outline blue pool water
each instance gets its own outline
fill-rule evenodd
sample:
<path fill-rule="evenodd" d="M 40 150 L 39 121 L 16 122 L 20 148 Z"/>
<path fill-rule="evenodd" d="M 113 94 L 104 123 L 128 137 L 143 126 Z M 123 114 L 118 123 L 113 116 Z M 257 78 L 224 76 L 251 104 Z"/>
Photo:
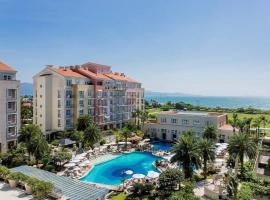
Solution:
<path fill-rule="evenodd" d="M 142 152 L 132 152 L 134 153 L 126 154 L 122 155 L 112 160 L 96 165 L 85 177 L 81 178 L 82 181 L 100 183 L 100 184 L 113 185 L 117 185 L 121 184 L 121 179 L 126 178 L 124 179 L 128 179 L 132 177 L 132 175 L 126 175 L 124 172 L 128 170 L 132 170 L 134 173 L 132 174 L 142 174 L 147 175 L 148 171 L 154 171 L 158 172 L 156 168 L 152 165 L 153 162 L 157 160 L 161 160 L 163 158 L 155 156 L 150 153 Z"/>
<path fill-rule="evenodd" d="M 163 142 L 157 142 L 150 144 L 153 145 L 153 149 L 156 151 L 171 151 L 172 149 L 172 144 Z"/>

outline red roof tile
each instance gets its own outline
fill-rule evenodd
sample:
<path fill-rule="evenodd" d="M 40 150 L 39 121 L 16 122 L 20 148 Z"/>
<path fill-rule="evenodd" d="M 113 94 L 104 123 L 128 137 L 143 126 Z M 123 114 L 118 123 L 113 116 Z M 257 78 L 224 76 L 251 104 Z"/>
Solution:
<path fill-rule="evenodd" d="M 49 67 L 47 68 L 63 76 L 68 77 L 84 78 L 86 77 L 81 74 L 73 71 L 69 69 L 61 69 L 57 68 Z"/>
<path fill-rule="evenodd" d="M 106 74 L 106 76 L 107 76 L 114 80 L 124 81 L 137 83 L 138 82 L 128 77 L 115 74 Z"/>
<path fill-rule="evenodd" d="M 82 68 L 78 68 L 78 70 L 77 68 L 78 72 L 84 75 L 94 79 L 109 80 L 110 80 L 112 79 L 108 77 L 103 74 L 97 73 L 97 74 L 90 71 Z"/>
<path fill-rule="evenodd" d="M 17 71 L 13 68 L 1 62 L 0 63 L 0 71 L 10 71 L 15 72 Z"/>

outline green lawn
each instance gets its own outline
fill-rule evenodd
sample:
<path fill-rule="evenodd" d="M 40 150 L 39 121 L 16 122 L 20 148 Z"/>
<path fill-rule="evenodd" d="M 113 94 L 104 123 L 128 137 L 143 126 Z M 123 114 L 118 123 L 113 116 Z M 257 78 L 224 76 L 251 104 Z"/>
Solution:
<path fill-rule="evenodd" d="M 118 195 L 112 197 L 112 200 L 125 200 L 126 199 L 126 195 L 122 192 L 123 193 L 119 193 Z"/>
<path fill-rule="evenodd" d="M 266 117 L 269 122 L 270 122 L 270 115 L 264 114 L 250 114 L 236 113 L 238 114 L 238 118 L 240 119 L 247 118 L 254 118 L 252 119 L 258 118 L 258 117 L 263 115 L 264 116 Z M 233 113 L 228 113 L 228 118 L 231 119 L 232 119 L 232 117 Z"/>
<path fill-rule="evenodd" d="M 155 114 L 161 112 L 162 110 L 158 108 L 154 108 L 150 109 L 147 109 L 148 113 L 151 114 Z"/>

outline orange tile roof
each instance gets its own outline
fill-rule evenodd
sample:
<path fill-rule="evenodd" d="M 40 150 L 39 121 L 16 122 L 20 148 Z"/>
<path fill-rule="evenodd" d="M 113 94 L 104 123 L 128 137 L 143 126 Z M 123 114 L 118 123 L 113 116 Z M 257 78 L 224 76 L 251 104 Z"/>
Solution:
<path fill-rule="evenodd" d="M 108 77 L 103 74 L 98 73 L 98 74 L 92 72 L 88 70 L 81 68 L 79 68 L 77 69 L 79 73 L 81 73 L 86 76 L 89 76 L 90 78 L 97 79 L 107 80 L 111 80 L 112 79 Z"/>
<path fill-rule="evenodd" d="M 226 124 L 222 126 L 217 129 L 226 130 L 231 130 L 232 132 L 233 128 L 230 124 Z M 237 128 L 236 130 L 238 130 Z"/>
<path fill-rule="evenodd" d="M 79 73 L 73 71 L 69 69 L 62 69 L 50 67 L 47 68 L 63 76 L 68 77 L 84 78 L 86 78 L 86 77 Z"/>
<path fill-rule="evenodd" d="M 105 67 L 112 68 L 110 66 L 106 65 L 100 64 L 89 62 L 86 63 L 81 65 L 84 67 L 90 66 L 97 67 L 97 68 L 100 67 Z"/>
<path fill-rule="evenodd" d="M 1 62 L 0 63 L 0 71 L 10 71 L 15 72 L 17 71 L 13 68 Z"/>
<path fill-rule="evenodd" d="M 106 74 L 106 76 L 107 76 L 114 80 L 125 81 L 129 82 L 133 82 L 137 83 L 138 82 L 128 77 L 114 74 Z"/>

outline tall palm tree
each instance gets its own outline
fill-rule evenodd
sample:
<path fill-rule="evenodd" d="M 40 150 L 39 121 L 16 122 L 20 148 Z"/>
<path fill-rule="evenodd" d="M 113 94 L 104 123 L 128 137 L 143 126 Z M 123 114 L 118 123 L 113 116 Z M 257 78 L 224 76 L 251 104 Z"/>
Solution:
<path fill-rule="evenodd" d="M 122 137 L 126 138 L 125 139 L 125 149 L 127 152 L 127 144 L 128 140 L 127 142 L 128 138 L 129 137 L 130 137 L 132 133 L 131 130 L 130 130 L 127 128 L 123 128 L 121 131 Z"/>
<path fill-rule="evenodd" d="M 229 121 L 230 125 L 231 124 L 233 128 L 233 133 L 235 133 L 235 128 L 237 127 L 238 119 L 238 114 L 237 113 L 233 113 L 232 119 L 230 120 Z"/>
<path fill-rule="evenodd" d="M 243 133 L 245 129 L 246 123 L 244 119 L 243 120 L 239 119 L 238 118 L 237 125 L 237 126 L 239 130 L 239 132 Z"/>
<path fill-rule="evenodd" d="M 261 115 L 260 118 L 262 126 L 265 128 L 266 126 L 269 122 L 267 118 L 263 115 Z"/>
<path fill-rule="evenodd" d="M 141 111 L 138 109 L 136 109 L 132 114 L 132 116 L 135 120 L 135 124 L 136 122 L 138 129 L 140 126 L 140 121 Z"/>
<path fill-rule="evenodd" d="M 123 135 L 121 130 L 116 130 L 114 133 L 114 135 L 117 147 L 117 150 L 119 150 L 119 142 L 122 138 L 122 134 Z"/>
<path fill-rule="evenodd" d="M 21 132 L 19 138 L 19 142 L 23 143 L 25 146 L 29 155 L 29 159 L 31 159 L 31 155 L 33 155 L 36 151 L 37 153 L 37 146 L 39 146 L 39 144 L 36 144 L 36 141 L 39 142 L 38 139 L 40 139 L 42 140 L 41 143 L 45 143 L 42 137 L 40 136 L 43 136 L 44 137 L 42 132 L 38 126 L 33 124 L 30 125 L 24 126 L 23 126 L 21 130 Z M 46 147 L 46 144 L 45 145 Z"/>
<path fill-rule="evenodd" d="M 141 123 L 142 121 L 142 125 L 143 127 L 145 122 L 148 118 L 149 113 L 147 111 L 143 111 L 142 113 L 141 111 L 140 117 Z"/>
<path fill-rule="evenodd" d="M 250 134 L 250 131 L 253 118 L 244 118 L 245 127 L 244 128 L 247 133 Z"/>
<path fill-rule="evenodd" d="M 207 162 L 210 161 L 214 161 L 215 159 L 215 147 L 214 143 L 210 140 L 206 139 L 202 139 L 199 143 L 199 148 L 201 152 L 201 155 L 203 162 L 204 180 L 205 179 L 207 178 Z"/>
<path fill-rule="evenodd" d="M 94 123 L 90 123 L 84 132 L 84 142 L 85 144 L 89 144 L 91 148 L 93 148 L 95 143 L 99 142 L 100 138 L 101 140 L 101 135 L 100 130 L 96 124 Z"/>
<path fill-rule="evenodd" d="M 250 158 L 250 159 L 254 158 L 256 154 L 257 146 L 253 139 L 248 136 L 247 134 L 243 133 L 238 133 L 240 134 L 236 134 L 231 137 L 229 142 L 228 149 L 229 154 L 239 158 L 239 161 L 241 165 L 241 168 L 243 168 L 244 164 L 244 156 L 246 156 Z"/>
<path fill-rule="evenodd" d="M 253 126 L 257 127 L 256 128 L 256 136 L 259 137 L 260 135 L 260 128 L 262 123 L 262 119 L 259 117 L 257 119 L 256 117 L 254 121 L 253 122 Z"/>
<path fill-rule="evenodd" d="M 238 179 L 236 174 L 232 173 L 227 173 L 229 174 L 225 174 L 224 181 L 224 183 L 226 187 L 229 197 L 233 197 L 231 198 L 236 199 L 238 190 L 239 183 L 239 179 Z"/>
<path fill-rule="evenodd" d="M 77 130 L 80 131 L 85 131 L 87 128 L 92 122 L 92 120 L 89 115 L 84 115 L 78 118 Z"/>
<path fill-rule="evenodd" d="M 203 138 L 205 138 L 209 140 L 215 141 L 217 138 L 216 130 L 214 126 L 212 125 L 207 126 L 204 130 L 203 134 Z"/>
<path fill-rule="evenodd" d="M 39 134 L 37 135 L 33 138 L 30 140 L 30 144 L 33 154 L 36 159 L 37 160 L 41 160 L 45 154 L 47 154 L 49 150 L 49 147 L 45 137 L 43 134 Z"/>
<path fill-rule="evenodd" d="M 192 131 L 188 131 L 182 135 L 177 142 L 173 147 L 173 151 L 174 155 L 171 159 L 172 164 L 177 162 L 181 167 L 182 165 L 185 177 L 186 178 L 191 178 L 193 174 L 193 167 L 198 168 L 201 166 L 200 157 L 200 151 L 198 143 L 198 139 L 197 139 Z"/>

